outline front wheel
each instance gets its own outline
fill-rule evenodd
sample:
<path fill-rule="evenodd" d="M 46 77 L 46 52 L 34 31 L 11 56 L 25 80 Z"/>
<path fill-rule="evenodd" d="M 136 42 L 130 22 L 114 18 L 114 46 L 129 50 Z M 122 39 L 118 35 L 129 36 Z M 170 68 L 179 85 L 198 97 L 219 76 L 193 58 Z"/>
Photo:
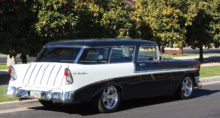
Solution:
<path fill-rule="evenodd" d="M 186 78 L 185 76 L 181 83 L 180 92 L 179 91 L 180 94 L 179 95 L 181 99 L 187 99 L 191 98 L 194 91 L 194 84 L 192 78 L 190 76 L 186 76 Z"/>
<path fill-rule="evenodd" d="M 114 86 L 108 86 L 110 87 L 106 87 L 100 95 L 96 97 L 94 101 L 93 102 L 93 106 L 100 112 L 105 112 L 103 113 L 111 112 L 115 111 L 119 105 L 120 101 L 120 93 L 116 87 Z"/>

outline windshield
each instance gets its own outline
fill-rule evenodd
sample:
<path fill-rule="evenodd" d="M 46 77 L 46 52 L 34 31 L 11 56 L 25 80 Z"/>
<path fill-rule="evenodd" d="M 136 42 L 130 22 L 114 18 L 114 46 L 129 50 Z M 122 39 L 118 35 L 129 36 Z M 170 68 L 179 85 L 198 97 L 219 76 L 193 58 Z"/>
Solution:
<path fill-rule="evenodd" d="M 77 55 L 80 50 L 80 48 L 64 47 L 50 47 L 48 48 L 49 47 L 45 48 L 44 49 L 40 55 L 39 55 L 37 60 L 35 61 L 40 62 L 56 62 L 69 63 L 73 63 Z"/>

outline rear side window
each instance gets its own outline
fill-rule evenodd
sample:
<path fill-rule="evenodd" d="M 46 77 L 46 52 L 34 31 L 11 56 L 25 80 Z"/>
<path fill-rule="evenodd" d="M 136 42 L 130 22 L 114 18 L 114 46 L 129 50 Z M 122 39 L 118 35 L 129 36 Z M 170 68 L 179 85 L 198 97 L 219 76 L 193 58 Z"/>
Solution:
<path fill-rule="evenodd" d="M 112 48 L 111 58 L 110 59 L 110 63 L 125 62 L 131 62 L 133 59 L 133 55 L 134 47 L 120 47 L 116 48 Z"/>
<path fill-rule="evenodd" d="M 58 62 L 69 63 L 73 63 L 80 49 L 81 48 L 69 48 L 61 47 L 57 47 L 55 48 L 45 48 L 41 54 L 39 56 L 37 60 L 37 62 Z"/>
<path fill-rule="evenodd" d="M 109 54 L 110 52 L 110 48 L 86 48 L 83 52 L 78 62 L 79 63 L 89 64 L 100 63 L 108 63 Z"/>
<path fill-rule="evenodd" d="M 142 62 L 145 61 L 143 62 L 148 61 L 153 61 L 157 60 L 157 58 L 156 47 L 154 46 L 141 46 L 139 49 L 138 57 L 138 61 Z"/>

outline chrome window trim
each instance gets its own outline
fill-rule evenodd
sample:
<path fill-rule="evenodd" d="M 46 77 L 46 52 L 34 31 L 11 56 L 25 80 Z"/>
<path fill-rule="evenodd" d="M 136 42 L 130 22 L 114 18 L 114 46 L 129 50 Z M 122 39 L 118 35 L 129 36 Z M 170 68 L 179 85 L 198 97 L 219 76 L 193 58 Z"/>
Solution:
<path fill-rule="evenodd" d="M 157 54 L 157 62 L 158 62 L 162 61 L 160 59 L 161 54 L 160 53 L 159 46 L 156 46 Z"/>
<path fill-rule="evenodd" d="M 112 47 L 110 50 L 108 61 L 109 64 L 110 62 L 110 60 L 112 56 Z"/>
<path fill-rule="evenodd" d="M 51 48 L 58 47 L 71 48 L 81 48 L 86 46 L 77 46 L 73 45 L 75 46 L 67 45 L 53 45 L 51 46 L 45 46 L 43 47 Z"/>
<path fill-rule="evenodd" d="M 96 46 L 92 47 L 84 46 L 82 53 L 80 50 L 81 54 L 77 56 L 77 58 L 74 63 L 78 63 L 79 60 L 84 50 L 90 48 L 110 48 L 110 52 L 108 56 L 108 62 L 106 63 L 101 63 L 104 64 L 110 64 L 110 59 L 111 57 L 112 52 L 112 48 L 118 48 L 129 47 L 133 47 L 134 48 L 133 51 L 132 57 L 133 56 L 131 61 L 127 62 L 117 62 L 120 63 L 125 63 L 134 62 L 135 57 L 135 53 L 136 47 L 135 45 L 124 45 L 120 46 Z M 111 63 L 111 64 L 115 64 L 113 63 Z M 89 65 L 91 65 L 90 63 Z"/>
<path fill-rule="evenodd" d="M 86 48 L 82 47 L 81 48 L 73 63 L 76 63 L 74 64 L 78 63 L 79 60 L 81 56 L 85 49 Z"/>
<path fill-rule="evenodd" d="M 124 47 L 118 46 L 111 47 L 111 54 L 112 54 L 112 48 L 118 48 L 129 47 L 133 47 L 133 49 L 132 60 L 127 62 L 115 62 L 111 63 L 110 60 L 112 55 L 111 56 L 110 54 L 109 62 L 110 64 L 119 63 L 125 63 L 134 62 L 135 58 L 136 45 L 135 47 L 135 45 L 131 46 L 130 45 L 126 46 L 122 46 Z"/>

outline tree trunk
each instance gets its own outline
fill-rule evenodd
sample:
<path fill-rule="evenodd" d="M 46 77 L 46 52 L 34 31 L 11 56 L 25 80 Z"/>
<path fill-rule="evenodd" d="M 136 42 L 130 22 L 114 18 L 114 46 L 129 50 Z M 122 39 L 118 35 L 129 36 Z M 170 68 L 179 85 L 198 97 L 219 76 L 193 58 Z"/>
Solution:
<path fill-rule="evenodd" d="M 182 56 L 183 56 L 183 47 L 180 47 L 179 50 L 180 50 L 179 55 Z"/>
<path fill-rule="evenodd" d="M 22 61 L 22 63 L 27 63 L 27 55 L 23 54 L 21 54 L 20 58 Z"/>
<path fill-rule="evenodd" d="M 199 57 L 200 62 L 204 62 L 203 55 L 203 45 L 200 45 L 200 59 Z"/>
<path fill-rule="evenodd" d="M 13 55 L 10 59 L 10 55 L 7 55 L 7 66 L 13 65 L 16 64 L 16 60 L 14 56 Z"/>

